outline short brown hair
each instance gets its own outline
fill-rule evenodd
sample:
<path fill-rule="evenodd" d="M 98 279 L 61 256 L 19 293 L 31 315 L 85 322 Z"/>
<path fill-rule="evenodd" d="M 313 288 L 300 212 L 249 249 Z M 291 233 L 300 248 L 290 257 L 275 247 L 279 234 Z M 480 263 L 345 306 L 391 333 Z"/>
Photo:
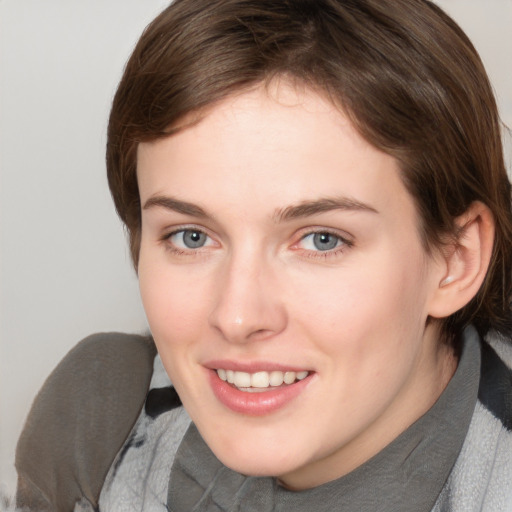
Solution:
<path fill-rule="evenodd" d="M 466 211 L 473 201 L 480 200 L 492 210 L 496 224 L 494 251 L 485 282 L 476 297 L 468 305 L 444 321 L 445 334 L 455 334 L 472 321 L 483 336 L 491 327 L 504 334 L 512 334 L 511 296 L 512 290 L 512 222 L 510 185 L 505 168 L 497 109 L 492 90 L 480 58 L 468 38 L 452 19 L 429 0 L 176 0 L 146 28 L 127 64 L 113 102 L 108 131 L 107 156 L 108 180 L 117 210 L 129 232 L 132 258 L 137 268 L 141 226 L 141 211 L 136 172 L 137 144 L 172 135 L 178 121 L 191 112 L 197 112 L 236 92 L 284 74 L 327 95 L 348 114 L 366 141 L 398 159 L 404 183 L 414 199 L 421 219 L 421 234 L 427 250 L 440 245 L 447 236 L 456 236 L 454 219 Z"/>

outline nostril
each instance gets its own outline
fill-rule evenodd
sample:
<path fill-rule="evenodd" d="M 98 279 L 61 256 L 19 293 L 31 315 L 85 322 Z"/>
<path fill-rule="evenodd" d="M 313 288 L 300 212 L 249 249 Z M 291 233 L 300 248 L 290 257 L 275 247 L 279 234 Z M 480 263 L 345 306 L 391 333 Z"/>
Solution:
<path fill-rule="evenodd" d="M 272 330 L 266 329 L 260 329 L 251 333 L 249 337 L 254 340 L 270 338 L 273 334 L 275 334 Z"/>

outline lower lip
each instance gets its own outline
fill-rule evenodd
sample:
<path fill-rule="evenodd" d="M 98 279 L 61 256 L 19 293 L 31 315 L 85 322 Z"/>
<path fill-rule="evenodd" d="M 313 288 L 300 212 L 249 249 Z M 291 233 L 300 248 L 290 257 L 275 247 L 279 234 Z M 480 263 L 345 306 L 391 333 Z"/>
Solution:
<path fill-rule="evenodd" d="M 225 406 L 235 412 L 253 416 L 260 416 L 272 413 L 283 407 L 293 400 L 302 393 L 310 381 L 312 374 L 308 375 L 305 379 L 295 382 L 295 383 L 266 391 L 256 392 L 247 392 L 241 391 L 228 383 L 220 379 L 215 370 L 210 370 L 210 383 L 213 391 L 218 400 Z"/>

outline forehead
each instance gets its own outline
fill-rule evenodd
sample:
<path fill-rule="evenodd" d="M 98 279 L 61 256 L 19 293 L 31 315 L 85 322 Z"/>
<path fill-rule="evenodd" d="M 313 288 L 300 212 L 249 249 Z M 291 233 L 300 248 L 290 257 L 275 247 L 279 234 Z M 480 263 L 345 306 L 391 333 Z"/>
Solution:
<path fill-rule="evenodd" d="M 256 204 L 261 211 L 264 206 L 276 209 L 306 200 L 342 195 L 361 202 L 371 202 L 381 207 L 385 204 L 396 202 L 397 194 L 412 202 L 400 179 L 396 160 L 369 144 L 358 132 L 345 114 L 322 96 L 311 90 L 280 82 L 267 87 L 260 87 L 232 96 L 211 108 L 200 120 L 166 139 L 140 144 L 138 150 L 138 180 L 142 203 L 154 195 L 179 195 L 181 199 L 197 203 L 205 203 L 226 210 L 233 207 L 243 212 Z"/>
<path fill-rule="evenodd" d="M 172 137 L 183 154 L 190 148 L 183 143 L 191 141 L 196 149 L 208 143 L 212 146 L 222 143 L 239 141 L 243 138 L 243 146 L 246 151 L 250 148 L 252 139 L 254 148 L 265 141 L 265 149 L 271 150 L 279 145 L 285 151 L 285 137 L 280 137 L 285 129 L 290 147 L 300 136 L 309 138 L 312 142 L 318 137 L 323 137 L 328 142 L 325 136 L 328 130 L 334 135 L 346 126 L 345 136 L 355 134 L 349 121 L 342 111 L 320 94 L 302 84 L 289 81 L 283 78 L 277 78 L 268 83 L 264 82 L 248 90 L 241 90 L 222 100 L 197 111 L 191 112 L 172 125 L 173 133 Z M 158 141 L 138 144 L 138 163 L 143 164 L 145 151 L 156 152 L 159 145 Z M 200 158 L 200 154 L 195 155 Z"/>

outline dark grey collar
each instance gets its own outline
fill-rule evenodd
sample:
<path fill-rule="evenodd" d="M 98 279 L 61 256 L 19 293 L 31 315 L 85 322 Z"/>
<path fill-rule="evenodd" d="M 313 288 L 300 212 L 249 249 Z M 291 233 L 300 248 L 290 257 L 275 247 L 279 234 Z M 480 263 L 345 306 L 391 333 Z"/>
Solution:
<path fill-rule="evenodd" d="M 480 369 L 480 345 L 478 333 L 471 327 L 464 332 L 461 356 L 457 370 L 443 393 L 431 409 L 377 455 L 344 477 L 312 489 L 299 492 L 288 491 L 277 484 L 273 477 L 246 477 L 227 468 L 219 461 L 204 442 L 194 424 L 190 426 L 179 448 L 171 473 L 168 495 L 168 509 L 172 512 L 307 512 L 359 511 L 366 512 L 430 512 L 457 458 L 467 432 L 477 398 Z"/>

